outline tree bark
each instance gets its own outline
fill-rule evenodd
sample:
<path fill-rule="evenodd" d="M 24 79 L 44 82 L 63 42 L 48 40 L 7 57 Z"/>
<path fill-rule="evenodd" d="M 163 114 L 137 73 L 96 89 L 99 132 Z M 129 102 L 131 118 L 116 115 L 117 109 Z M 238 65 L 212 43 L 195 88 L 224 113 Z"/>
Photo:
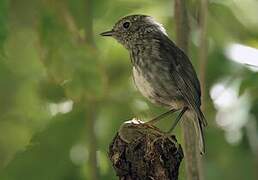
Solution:
<path fill-rule="evenodd" d="M 207 32 L 207 27 L 208 9 L 208 0 L 200 0 L 200 36 L 199 55 L 199 70 L 201 89 L 202 95 L 202 99 L 205 99 L 206 95 L 206 75 L 207 57 L 208 51 Z M 203 162 L 201 158 L 199 158 L 199 166 L 200 176 L 200 180 L 202 180 L 204 179 L 203 174 Z M 204 111 L 206 106 L 205 101 L 202 101 L 202 111 Z"/>
<path fill-rule="evenodd" d="M 112 163 L 117 175 L 120 180 L 144 180 L 148 179 L 153 180 L 178 180 L 178 173 L 180 164 L 183 158 L 183 152 L 181 146 L 177 142 L 175 136 L 168 136 L 155 127 L 148 125 L 142 123 L 138 121 L 131 121 L 131 122 L 123 124 L 111 143 L 109 149 L 109 157 Z"/>
<path fill-rule="evenodd" d="M 200 0 L 200 36 L 199 55 L 199 59 L 200 64 L 199 66 L 200 78 L 202 94 L 203 99 L 206 95 L 205 85 L 206 77 L 207 56 L 208 45 L 207 44 L 207 26 L 208 8 L 208 4 L 207 0 Z M 204 102 L 203 104 L 202 102 L 202 110 L 204 110 L 205 106 Z"/>
<path fill-rule="evenodd" d="M 90 168 L 89 175 L 91 180 L 97 180 L 99 179 L 98 175 L 97 160 L 97 139 L 95 129 L 95 124 L 97 112 L 96 111 L 96 103 L 92 101 L 90 106 L 87 106 L 86 112 L 87 112 L 86 118 L 88 129 L 87 127 L 88 133 L 87 135 L 91 138 L 89 138 L 89 158 Z"/>
<path fill-rule="evenodd" d="M 89 145 L 89 161 L 91 165 L 90 168 L 90 179 L 94 180 L 98 180 L 99 178 L 99 174 L 97 164 L 97 139 L 95 130 L 95 126 L 97 110 L 97 104 L 95 99 L 94 96 L 92 100 L 88 100 L 87 104 L 90 104 L 89 113 L 87 118 L 88 122 L 88 127 L 90 140 Z M 93 34 L 93 24 L 92 5 L 92 0 L 84 0 L 86 12 L 85 10 L 85 24 L 84 28 L 86 36 L 86 44 L 94 50 L 96 49 Z"/>
<path fill-rule="evenodd" d="M 201 178 L 200 167 L 200 155 L 198 147 L 196 141 L 197 143 L 196 135 L 194 130 L 194 126 L 192 122 L 193 121 L 188 121 L 187 119 L 183 119 L 182 122 L 183 135 L 184 139 L 184 144 L 186 171 L 187 180 L 200 180 Z M 184 50 L 185 54 L 186 53 L 188 52 L 189 40 L 189 36 L 190 32 L 188 16 L 186 4 L 186 0 L 175 0 L 175 12 L 176 34 L 176 42 L 179 47 Z"/>

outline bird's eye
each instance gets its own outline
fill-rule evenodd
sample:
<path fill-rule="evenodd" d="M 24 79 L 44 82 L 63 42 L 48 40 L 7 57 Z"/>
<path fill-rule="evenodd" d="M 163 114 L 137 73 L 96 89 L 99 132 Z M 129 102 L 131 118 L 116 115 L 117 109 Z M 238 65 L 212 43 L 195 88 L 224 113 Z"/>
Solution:
<path fill-rule="evenodd" d="M 124 28 L 126 29 L 130 27 L 130 22 L 124 22 L 123 25 Z"/>

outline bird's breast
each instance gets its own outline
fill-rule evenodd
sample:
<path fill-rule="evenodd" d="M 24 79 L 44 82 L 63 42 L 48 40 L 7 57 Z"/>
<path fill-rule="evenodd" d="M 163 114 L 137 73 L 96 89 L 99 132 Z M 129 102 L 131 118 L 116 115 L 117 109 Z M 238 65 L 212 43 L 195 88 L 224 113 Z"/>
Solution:
<path fill-rule="evenodd" d="M 134 67 L 133 68 L 133 77 L 135 84 L 138 89 L 142 94 L 144 96 L 148 98 L 152 98 L 155 94 L 155 90 L 152 84 L 150 79 L 146 77 L 148 76 L 145 74 L 144 73 L 141 69 Z"/>
<path fill-rule="evenodd" d="M 169 72 L 167 67 L 163 64 L 156 62 L 151 62 L 145 59 L 145 61 L 141 61 L 140 62 L 141 58 L 138 65 L 133 66 L 133 78 L 136 86 L 140 93 L 148 99 L 153 103 L 158 104 L 164 106 L 168 106 L 177 108 L 179 106 L 178 102 L 182 100 L 179 94 L 178 89 Z"/>

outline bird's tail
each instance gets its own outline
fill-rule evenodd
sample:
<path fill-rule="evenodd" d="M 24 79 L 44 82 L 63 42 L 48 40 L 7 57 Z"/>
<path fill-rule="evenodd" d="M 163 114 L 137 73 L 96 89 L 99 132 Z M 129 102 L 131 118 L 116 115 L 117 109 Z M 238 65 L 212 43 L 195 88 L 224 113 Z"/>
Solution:
<path fill-rule="evenodd" d="M 196 108 L 196 115 L 194 119 L 194 125 L 198 141 L 199 141 L 199 147 L 201 154 L 204 154 L 205 152 L 205 142 L 203 129 L 207 126 L 207 122 L 201 110 L 199 109 L 201 108 Z"/>
<path fill-rule="evenodd" d="M 208 126 L 207 125 L 207 122 L 200 108 L 199 107 L 195 107 L 189 111 L 187 116 L 192 120 L 193 120 L 193 122 L 196 134 L 196 139 L 198 142 L 200 153 L 203 154 L 205 153 L 205 146 L 204 131 L 204 127 Z"/>

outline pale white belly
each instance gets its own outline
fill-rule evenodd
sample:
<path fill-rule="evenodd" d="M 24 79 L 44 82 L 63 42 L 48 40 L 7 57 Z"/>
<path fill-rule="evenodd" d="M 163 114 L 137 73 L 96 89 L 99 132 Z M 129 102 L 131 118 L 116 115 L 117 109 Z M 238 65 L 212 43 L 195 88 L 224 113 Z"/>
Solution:
<path fill-rule="evenodd" d="M 155 96 L 155 91 L 153 87 L 148 81 L 142 74 L 140 71 L 141 70 L 136 70 L 135 66 L 134 68 L 133 66 L 133 76 L 135 84 L 139 91 L 140 91 L 142 95 L 151 100 L 153 99 L 151 97 Z"/>
<path fill-rule="evenodd" d="M 147 77 L 143 75 L 140 69 L 135 69 L 137 68 L 133 67 L 133 76 L 135 84 L 137 88 L 143 96 L 150 100 L 153 103 L 167 106 L 179 109 L 184 106 L 183 102 L 180 101 L 180 99 L 178 99 L 170 94 L 168 93 L 174 92 L 176 91 L 172 88 L 169 90 L 165 90 L 156 82 L 155 81 L 154 77 L 148 77 L 149 79 L 145 78 Z M 149 82 L 151 81 L 152 83 Z M 168 83 L 167 86 L 169 85 Z"/>

